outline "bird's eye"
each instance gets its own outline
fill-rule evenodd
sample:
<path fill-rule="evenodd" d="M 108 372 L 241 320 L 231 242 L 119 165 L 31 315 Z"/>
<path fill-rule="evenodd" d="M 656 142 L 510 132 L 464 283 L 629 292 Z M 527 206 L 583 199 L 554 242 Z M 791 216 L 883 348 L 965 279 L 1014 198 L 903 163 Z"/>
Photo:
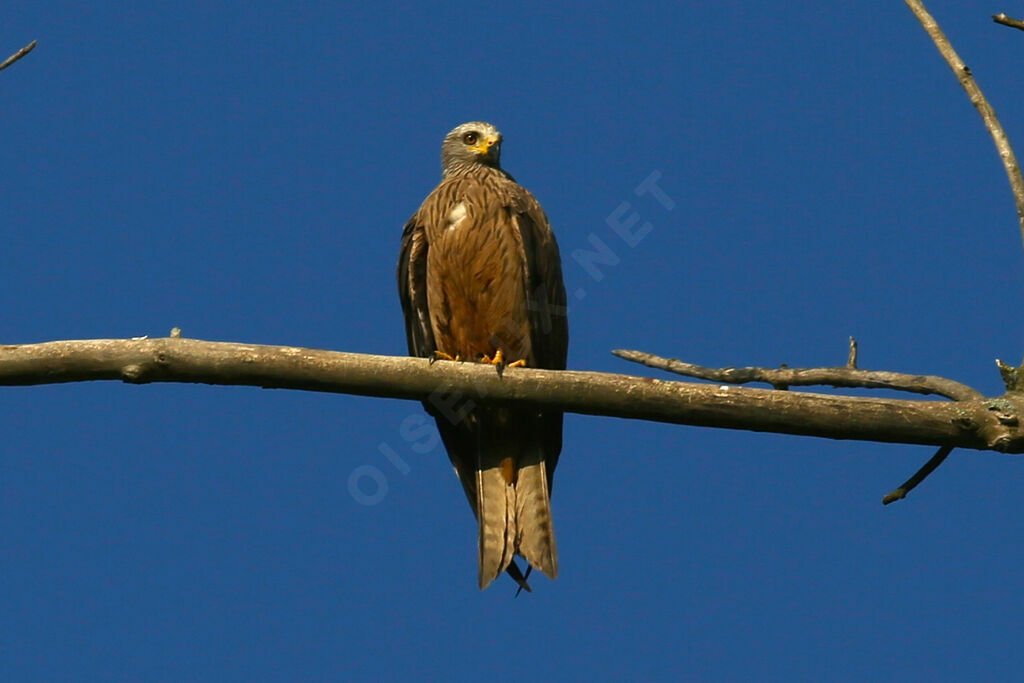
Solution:
<path fill-rule="evenodd" d="M 478 137 L 478 133 L 474 132 L 466 132 L 462 137 L 462 141 L 467 145 L 473 145 L 477 143 Z"/>

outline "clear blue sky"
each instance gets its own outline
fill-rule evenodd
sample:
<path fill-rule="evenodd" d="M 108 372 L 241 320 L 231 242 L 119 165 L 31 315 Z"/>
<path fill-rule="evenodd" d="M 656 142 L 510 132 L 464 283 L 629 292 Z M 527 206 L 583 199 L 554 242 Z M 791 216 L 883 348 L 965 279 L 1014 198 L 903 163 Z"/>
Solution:
<path fill-rule="evenodd" d="M 447 4 L 240 3 L 6 2 L 0 17 L 0 58 L 38 38 L 38 50 L 0 76 L 1 343 L 167 334 L 176 325 L 189 337 L 391 354 L 406 352 L 394 276 L 401 226 L 439 179 L 439 144 L 446 130 L 465 120 L 490 120 L 505 132 L 504 165 L 542 201 L 560 240 L 572 302 L 570 368 L 645 373 L 609 355 L 612 348 L 638 348 L 707 365 L 841 365 L 849 334 L 861 341 L 861 367 L 945 375 L 997 395 L 1002 387 L 992 359 L 1021 359 L 1024 256 L 1004 172 L 973 108 L 904 3 L 709 3 Z M 1024 470 L 1016 457 L 961 451 L 904 502 L 884 508 L 879 499 L 931 456 L 930 448 L 821 440 L 569 415 L 554 495 L 562 574 L 516 600 L 507 580 L 478 591 L 473 518 L 442 449 L 416 453 L 401 426 L 423 413 L 414 402 L 255 389 L 110 383 L 0 389 L 0 676 L 6 680 L 335 680 L 347 675 L 401 679 L 432 674 L 450 679 L 684 677 L 694 680 L 922 680 L 1004 678 L 1023 669 Z M 930 5 L 1024 151 L 1024 93 L 1019 86 L 1024 33 L 995 25 L 977 3 L 931 1 Z M 356 468 L 377 468 L 388 487 L 371 506 L 356 502 L 348 485 Z M 631 248 L 607 224 L 624 201 L 652 228 Z M 570 256 L 602 239 L 620 259 L 596 280 Z M 633 190 L 655 171 L 674 208 Z"/>

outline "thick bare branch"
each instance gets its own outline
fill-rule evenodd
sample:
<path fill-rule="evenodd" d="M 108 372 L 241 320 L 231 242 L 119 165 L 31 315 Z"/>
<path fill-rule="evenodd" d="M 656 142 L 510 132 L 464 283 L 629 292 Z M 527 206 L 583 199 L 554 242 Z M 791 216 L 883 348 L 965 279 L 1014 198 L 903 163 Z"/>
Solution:
<path fill-rule="evenodd" d="M 834 438 L 958 447 L 1024 453 L 1024 430 L 1019 429 L 1018 418 L 1024 411 L 1024 397 L 1011 393 L 997 399 L 945 402 L 849 397 L 678 382 L 605 373 L 508 368 L 502 378 L 488 365 L 306 349 L 206 341 L 172 337 L 155 339 L 58 341 L 35 344 L 0 346 L 0 385 L 29 385 L 98 380 L 121 380 L 132 383 L 181 382 L 295 389 L 429 401 L 456 420 L 470 401 L 503 401 L 555 408 L 570 412 L 684 424 Z"/>
<path fill-rule="evenodd" d="M 777 389 L 785 389 L 791 386 L 827 386 L 850 388 L 888 389 L 928 395 L 934 394 L 957 400 L 975 400 L 983 398 L 982 394 L 970 387 L 955 381 L 937 376 L 904 374 L 895 372 L 862 370 L 850 367 L 794 368 L 731 367 L 718 369 L 705 367 L 634 350 L 614 350 L 613 355 L 651 367 L 705 380 L 735 384 L 762 382 L 770 385 Z"/>
<path fill-rule="evenodd" d="M 38 41 L 34 40 L 14 54 L 3 61 L 0 65 L 0 70 L 3 70 L 22 58 L 34 49 Z"/>
<path fill-rule="evenodd" d="M 1001 125 L 995 112 L 983 94 L 973 77 L 970 70 L 961 59 L 937 23 L 920 0 L 904 0 L 908 6 L 918 19 L 952 70 L 974 106 L 978 111 L 992 137 L 1009 179 L 1016 205 L 1021 236 L 1024 241 L 1024 183 L 1019 164 L 1004 130 Z"/>

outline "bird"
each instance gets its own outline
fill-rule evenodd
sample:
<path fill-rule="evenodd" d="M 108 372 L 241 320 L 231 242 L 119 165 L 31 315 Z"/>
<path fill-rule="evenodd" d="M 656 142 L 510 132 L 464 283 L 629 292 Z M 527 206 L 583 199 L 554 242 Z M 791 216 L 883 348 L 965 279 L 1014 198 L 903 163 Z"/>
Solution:
<path fill-rule="evenodd" d="M 569 335 L 561 261 L 555 236 L 538 200 L 499 165 L 503 136 L 493 124 L 477 121 L 458 125 L 445 136 L 441 147 L 442 179 L 403 228 L 398 266 L 398 286 L 410 356 L 491 363 L 501 372 L 506 366 L 565 370 Z M 422 403 L 436 422 L 444 446 L 478 522 L 478 585 L 483 590 L 505 570 L 523 591 L 532 567 L 553 579 L 558 575 L 558 558 L 550 507 L 551 483 L 562 446 L 562 411 L 465 401 L 458 411 L 436 396 Z M 529 566 L 524 577 L 514 556 L 523 557 Z"/>

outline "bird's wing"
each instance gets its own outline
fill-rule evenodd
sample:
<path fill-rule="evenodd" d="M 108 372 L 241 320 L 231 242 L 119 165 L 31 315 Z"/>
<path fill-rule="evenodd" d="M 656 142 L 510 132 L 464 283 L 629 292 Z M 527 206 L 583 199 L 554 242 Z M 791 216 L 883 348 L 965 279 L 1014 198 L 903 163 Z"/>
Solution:
<path fill-rule="evenodd" d="M 520 236 L 523 252 L 521 257 L 526 269 L 526 292 L 531 333 L 531 345 L 534 351 L 536 367 L 548 369 L 565 369 L 566 365 L 568 342 L 568 330 L 565 292 L 558 246 L 545 214 L 531 194 L 523 207 L 513 207 L 512 217 Z"/>
<path fill-rule="evenodd" d="M 530 321 L 531 345 L 533 350 L 535 367 L 546 369 L 566 369 L 568 338 L 567 305 L 558 246 L 546 216 L 539 204 L 526 190 L 521 188 L 522 194 L 510 208 L 522 245 L 522 258 L 526 268 L 527 305 Z M 562 446 L 562 413 L 545 412 L 541 418 L 549 487 Z"/>
<path fill-rule="evenodd" d="M 397 270 L 399 295 L 404 315 L 407 341 L 410 356 L 431 357 L 436 350 L 433 332 L 431 327 L 427 299 L 426 275 L 427 253 L 428 246 L 423 226 L 417 221 L 418 213 L 405 226 L 402 234 L 400 255 Z"/>

